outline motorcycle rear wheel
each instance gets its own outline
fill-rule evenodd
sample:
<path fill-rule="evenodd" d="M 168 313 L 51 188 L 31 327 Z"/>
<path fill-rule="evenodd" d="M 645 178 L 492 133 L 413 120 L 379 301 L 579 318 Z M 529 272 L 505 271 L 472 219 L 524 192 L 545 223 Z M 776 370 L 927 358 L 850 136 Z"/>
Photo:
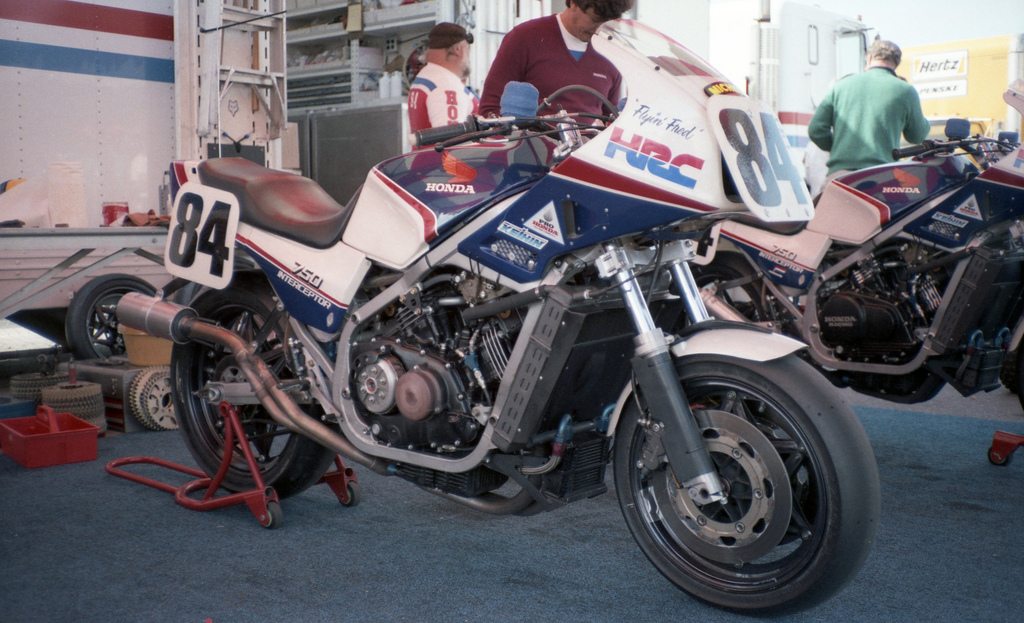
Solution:
<path fill-rule="evenodd" d="M 217 405 L 208 402 L 197 394 L 210 381 L 237 382 L 246 380 L 233 362 L 233 358 L 223 347 L 197 342 L 175 345 L 172 352 L 172 384 L 178 424 L 190 452 L 203 471 L 212 476 L 221 462 L 224 449 L 224 428 Z M 271 419 L 264 408 L 258 405 L 237 405 L 237 411 L 266 486 L 274 488 L 280 497 L 287 497 L 298 493 L 317 482 L 332 463 L 335 453 L 308 438 L 291 432 Z M 269 287 L 261 283 L 237 278 L 226 290 L 204 292 L 191 305 L 201 317 L 237 332 L 249 343 L 257 343 L 256 351 L 272 371 L 282 380 L 292 376 L 284 348 L 285 317 L 280 314 L 272 325 L 267 325 L 273 306 Z M 231 465 L 224 480 L 227 489 L 235 491 L 252 488 L 253 481 L 242 454 L 236 447 Z"/>
<path fill-rule="evenodd" d="M 830 597 L 853 577 L 868 554 L 875 535 L 880 509 L 878 472 L 871 447 L 860 423 L 817 372 L 793 355 L 764 364 L 722 356 L 700 355 L 677 361 L 678 374 L 729 497 L 727 502 L 698 506 L 678 484 L 665 459 L 659 423 L 649 420 L 634 400 L 624 409 L 616 438 L 614 463 L 616 492 L 627 525 L 646 556 L 669 581 L 692 596 L 720 607 L 741 611 L 789 611 L 805 609 Z"/>

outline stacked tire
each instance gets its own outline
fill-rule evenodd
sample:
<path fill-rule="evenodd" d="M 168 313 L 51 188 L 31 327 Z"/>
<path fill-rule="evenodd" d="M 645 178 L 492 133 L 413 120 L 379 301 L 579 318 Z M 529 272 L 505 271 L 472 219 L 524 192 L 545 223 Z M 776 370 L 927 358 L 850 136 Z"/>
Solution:
<path fill-rule="evenodd" d="M 65 370 L 51 373 L 43 373 L 37 372 L 16 374 L 10 377 L 10 392 L 13 398 L 20 400 L 30 400 L 39 405 L 41 398 L 41 389 L 68 382 L 68 374 Z"/>
<path fill-rule="evenodd" d="M 106 432 L 107 426 L 103 393 L 101 384 L 90 382 L 64 383 L 45 387 L 41 389 L 41 403 L 51 407 L 54 411 L 68 413 L 98 427 L 101 434 Z"/>

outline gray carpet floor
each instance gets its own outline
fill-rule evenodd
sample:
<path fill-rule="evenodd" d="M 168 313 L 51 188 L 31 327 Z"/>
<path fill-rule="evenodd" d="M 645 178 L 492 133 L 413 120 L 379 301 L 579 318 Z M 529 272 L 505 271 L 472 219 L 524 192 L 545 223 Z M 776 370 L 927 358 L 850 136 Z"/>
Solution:
<path fill-rule="evenodd" d="M 396 478 L 383 478 L 358 469 L 364 498 L 359 506 L 344 509 L 324 485 L 284 501 L 284 525 L 278 530 L 261 529 L 243 506 L 202 513 L 178 507 L 168 494 L 107 475 L 102 468 L 110 459 L 143 453 L 190 463 L 177 432 L 116 435 L 101 439 L 97 461 L 29 470 L 0 455 L 0 622 L 80 622 L 411 621 L 748 621 L 752 618 L 716 610 L 676 590 L 649 565 L 628 534 L 612 493 L 531 518 L 493 518 L 454 505 Z M 873 444 L 880 467 L 883 497 L 879 538 L 861 573 L 840 595 L 820 607 L 776 621 L 926 621 L 930 623 L 1019 619 L 1024 608 L 1024 449 L 1007 467 L 990 466 L 985 454 L 996 428 L 1024 434 L 1024 420 L 1005 422 L 856 406 Z"/>

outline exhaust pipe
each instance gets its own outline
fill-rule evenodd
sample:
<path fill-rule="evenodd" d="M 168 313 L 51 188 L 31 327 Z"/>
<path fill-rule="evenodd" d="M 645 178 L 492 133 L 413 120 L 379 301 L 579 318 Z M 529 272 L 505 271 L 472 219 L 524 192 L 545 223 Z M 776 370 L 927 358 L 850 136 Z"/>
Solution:
<path fill-rule="evenodd" d="M 708 312 L 714 317 L 720 320 L 725 320 L 746 323 L 751 322 L 726 302 L 717 296 L 717 287 L 712 283 L 701 288 L 700 293 L 701 298 Z"/>
<path fill-rule="evenodd" d="M 387 462 L 363 453 L 344 437 L 301 410 L 296 402 L 285 392 L 280 389 L 276 377 L 248 343 L 235 333 L 201 319 L 193 309 L 140 293 L 132 292 L 122 296 L 116 308 L 118 323 L 181 344 L 196 339 L 220 345 L 229 350 L 251 386 L 257 398 L 273 420 L 294 433 L 301 434 L 379 474 L 394 475 Z M 442 496 L 480 511 L 502 515 L 522 512 L 535 502 L 525 488 L 514 497 L 506 497 L 491 493 L 469 498 L 437 492 Z"/>
<path fill-rule="evenodd" d="M 305 436 L 380 474 L 387 475 L 387 463 L 362 452 L 344 437 L 302 411 L 294 400 L 278 387 L 277 379 L 264 362 L 240 336 L 228 330 L 198 318 L 198 314 L 190 308 L 136 292 L 123 295 L 116 310 L 119 323 L 180 344 L 196 339 L 220 345 L 229 350 L 253 389 L 258 400 L 274 421 L 291 431 Z"/>

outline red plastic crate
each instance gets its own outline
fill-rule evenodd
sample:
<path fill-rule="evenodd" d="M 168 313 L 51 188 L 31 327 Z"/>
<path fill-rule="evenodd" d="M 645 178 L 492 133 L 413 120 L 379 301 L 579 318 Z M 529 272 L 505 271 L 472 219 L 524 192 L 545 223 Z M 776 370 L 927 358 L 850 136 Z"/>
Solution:
<path fill-rule="evenodd" d="M 95 460 L 97 456 L 97 440 L 99 428 L 68 413 L 59 413 L 47 406 L 39 406 L 35 416 L 0 420 L 0 449 L 23 467 L 32 468 Z"/>

